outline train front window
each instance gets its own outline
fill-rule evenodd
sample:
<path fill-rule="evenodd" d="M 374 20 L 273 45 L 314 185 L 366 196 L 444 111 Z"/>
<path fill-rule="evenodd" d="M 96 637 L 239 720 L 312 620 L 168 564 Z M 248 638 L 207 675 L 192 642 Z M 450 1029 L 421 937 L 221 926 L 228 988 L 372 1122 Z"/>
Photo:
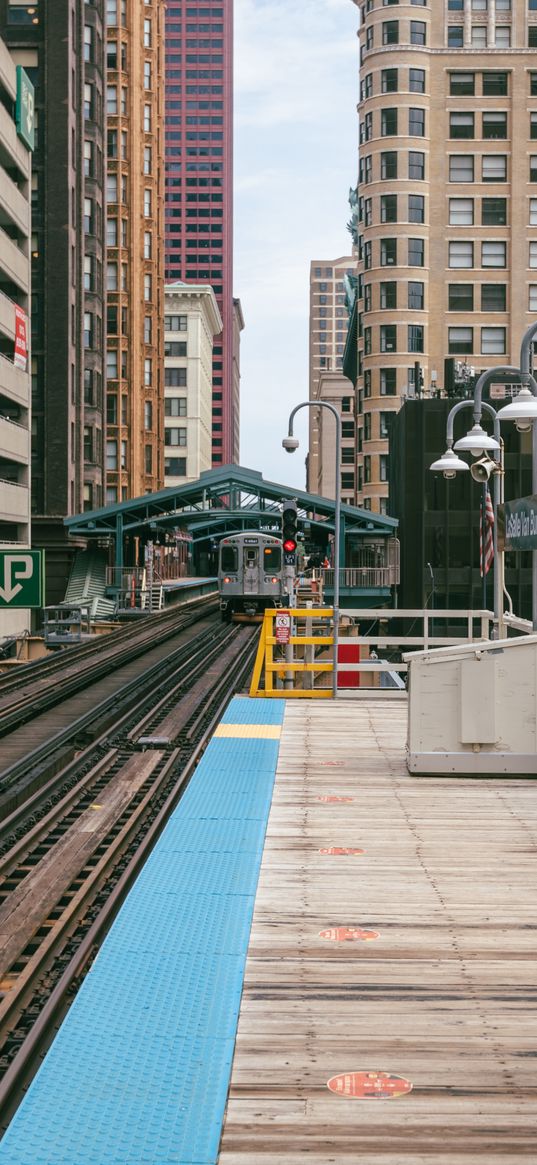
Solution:
<path fill-rule="evenodd" d="M 237 571 L 238 567 L 238 558 L 237 547 L 232 545 L 221 547 L 221 570 L 226 573 L 233 573 Z"/>
<path fill-rule="evenodd" d="M 269 573 L 279 572 L 281 568 L 281 548 L 278 546 L 266 546 L 264 552 L 264 563 L 265 571 Z"/>
<path fill-rule="evenodd" d="M 244 562 L 245 568 L 251 569 L 257 566 L 258 558 L 258 547 L 246 547 L 244 555 Z"/>

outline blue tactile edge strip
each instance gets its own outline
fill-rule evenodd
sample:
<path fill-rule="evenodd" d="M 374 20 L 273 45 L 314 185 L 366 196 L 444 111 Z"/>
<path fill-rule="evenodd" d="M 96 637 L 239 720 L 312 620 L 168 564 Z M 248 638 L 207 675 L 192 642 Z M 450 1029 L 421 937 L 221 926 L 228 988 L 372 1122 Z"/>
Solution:
<path fill-rule="evenodd" d="M 121 910 L 58 1035 L 0 1145 L 0 1165 L 214 1165 L 217 1158 L 230 1075 L 251 920 L 277 760 L 277 740 L 224 737 L 211 742 L 185 794 Z M 282 724 L 285 702 L 235 698 L 223 717 L 227 724 Z"/>

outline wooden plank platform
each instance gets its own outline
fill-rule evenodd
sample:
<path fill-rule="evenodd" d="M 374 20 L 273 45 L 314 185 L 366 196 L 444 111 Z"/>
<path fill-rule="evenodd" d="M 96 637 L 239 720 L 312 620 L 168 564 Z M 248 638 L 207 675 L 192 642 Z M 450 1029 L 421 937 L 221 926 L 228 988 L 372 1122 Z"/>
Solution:
<path fill-rule="evenodd" d="M 536 880 L 537 784 L 532 780 L 410 777 L 405 764 L 406 703 L 348 699 L 332 704 L 306 701 L 287 705 L 274 795 L 254 915 L 232 1077 L 218 1165 L 386 1165 L 510 1165 L 537 1160 Z M 356 1099 L 330 1092 L 326 1082 L 335 1075 L 372 1071 L 386 1072 L 409 1080 L 413 1091 L 396 1099 Z M 319 932 L 341 927 L 378 931 L 379 939 L 336 941 L 319 937 Z M 363 854 L 327 855 L 318 851 L 332 846 L 363 849 Z M 350 801 L 321 801 L 330 796 L 354 798 Z"/>

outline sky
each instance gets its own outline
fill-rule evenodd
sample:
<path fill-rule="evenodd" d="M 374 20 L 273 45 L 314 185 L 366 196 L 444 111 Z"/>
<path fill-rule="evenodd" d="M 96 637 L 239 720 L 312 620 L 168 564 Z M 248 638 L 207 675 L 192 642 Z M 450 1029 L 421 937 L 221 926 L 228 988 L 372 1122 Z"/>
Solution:
<path fill-rule="evenodd" d="M 281 447 L 292 407 L 308 398 L 308 331 L 310 262 L 314 259 L 332 260 L 350 253 L 351 239 L 346 227 L 350 215 L 348 192 L 357 180 L 358 10 L 351 0 L 235 0 L 234 295 L 240 299 L 246 324 L 241 339 L 241 465 L 261 471 L 266 479 L 305 488 L 308 410 L 304 409 L 296 419 L 295 432 L 301 446 L 291 457 Z"/>

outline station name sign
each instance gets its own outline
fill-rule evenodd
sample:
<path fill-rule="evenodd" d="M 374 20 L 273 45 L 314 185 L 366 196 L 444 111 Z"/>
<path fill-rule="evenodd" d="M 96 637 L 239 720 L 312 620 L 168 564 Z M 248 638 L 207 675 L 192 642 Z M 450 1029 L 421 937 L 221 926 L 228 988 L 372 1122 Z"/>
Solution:
<path fill-rule="evenodd" d="M 508 502 L 498 508 L 498 536 L 500 549 L 511 550 L 532 550 L 537 549 L 537 495 L 532 495 L 528 497 Z"/>

